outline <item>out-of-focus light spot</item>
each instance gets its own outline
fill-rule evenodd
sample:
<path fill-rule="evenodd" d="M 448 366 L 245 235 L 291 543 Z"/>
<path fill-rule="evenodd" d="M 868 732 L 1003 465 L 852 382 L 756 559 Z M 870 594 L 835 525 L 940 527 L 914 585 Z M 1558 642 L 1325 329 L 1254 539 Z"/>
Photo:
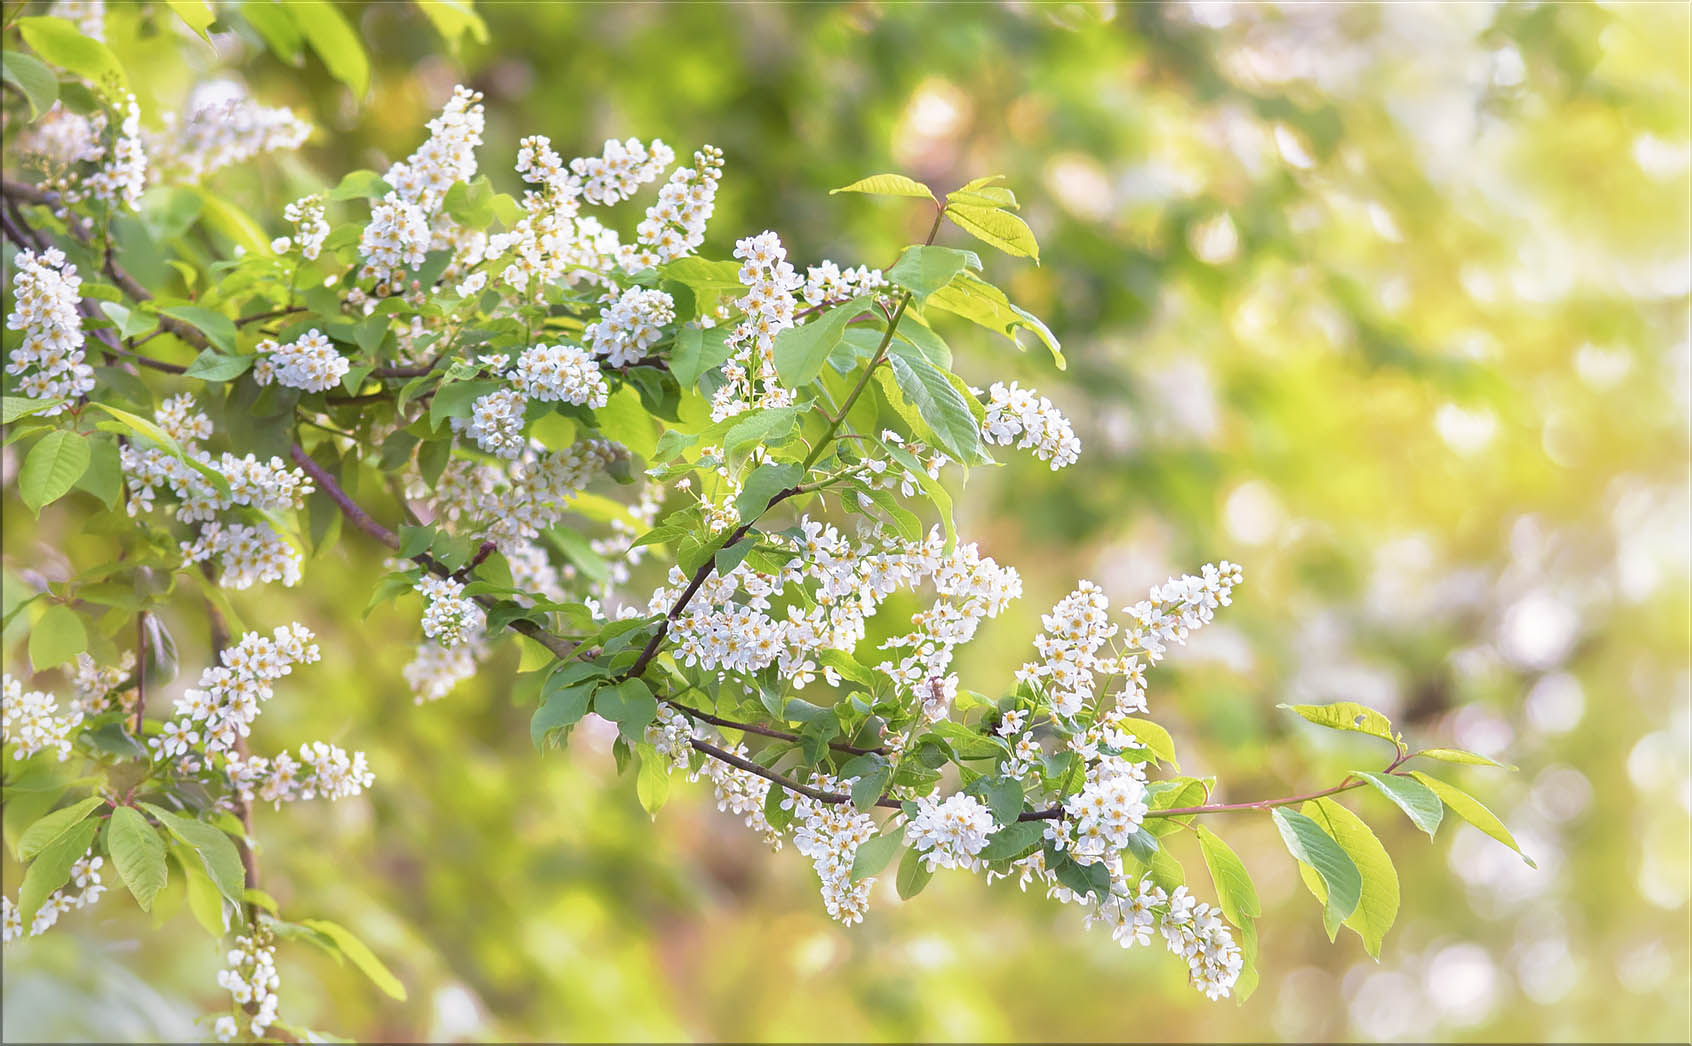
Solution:
<path fill-rule="evenodd" d="M 1525 701 L 1525 711 L 1528 722 L 1541 733 L 1552 735 L 1563 734 L 1578 726 L 1584 714 L 1585 704 L 1584 690 L 1576 678 L 1565 671 L 1544 675 L 1534 684 Z"/>
<path fill-rule="evenodd" d="M 919 167 L 931 166 L 941 160 L 940 150 L 961 134 L 971 118 L 973 108 L 969 96 L 959 87 L 939 77 L 930 77 L 922 82 L 913 93 L 895 130 L 892 148 L 895 159 L 906 166 Z"/>
<path fill-rule="evenodd" d="M 1499 989 L 1499 970 L 1486 949 L 1477 944 L 1464 942 L 1444 948 L 1434 955 L 1429 963 L 1425 977 L 1426 993 L 1448 1022 L 1463 1026 L 1476 1024 L 1486 1019 L 1496 1006 Z"/>
<path fill-rule="evenodd" d="M 1567 656 L 1577 636 L 1580 622 L 1577 612 L 1565 602 L 1542 590 L 1536 590 L 1519 599 L 1506 610 L 1499 626 L 1497 640 L 1500 652 L 1506 660 L 1520 668 L 1544 670 L 1560 664 Z"/>
<path fill-rule="evenodd" d="M 1403 237 L 1398 225 L 1391 212 L 1384 206 L 1378 202 L 1371 202 L 1368 207 L 1368 212 L 1371 224 L 1378 234 L 1388 241 L 1396 243 L 1402 241 Z"/>
<path fill-rule="evenodd" d="M 1435 426 L 1442 440 L 1454 451 L 1466 457 L 1480 452 L 1491 442 L 1497 432 L 1497 419 L 1493 412 L 1485 408 L 1468 409 L 1447 402 L 1435 412 Z"/>
<path fill-rule="evenodd" d="M 1234 260 L 1238 253 L 1239 239 L 1237 230 L 1230 216 L 1225 212 L 1188 228 L 1188 237 L 1189 248 L 1196 257 L 1209 265 L 1222 265 Z"/>
<path fill-rule="evenodd" d="M 1638 993 L 1646 993 L 1654 990 L 1666 981 L 1673 972 L 1673 962 L 1662 941 L 1654 939 L 1638 942 L 1619 955 L 1616 961 L 1616 970 L 1618 978 L 1627 990 Z"/>
<path fill-rule="evenodd" d="M 1521 84 L 1525 78 L 1525 64 L 1519 50 L 1513 46 L 1506 45 L 1493 52 L 1492 80 L 1495 85 L 1509 87 Z"/>
<path fill-rule="evenodd" d="M 839 951 L 839 941 L 837 935 L 821 933 L 810 936 L 798 943 L 795 949 L 792 961 L 794 972 L 808 976 L 814 975 L 822 971 L 834 961 Z"/>
<path fill-rule="evenodd" d="M 1528 799 L 1536 813 L 1552 823 L 1566 823 L 1579 817 L 1590 807 L 1593 797 L 1592 787 L 1584 774 L 1572 766 L 1558 766 L 1545 769 L 1536 778 Z"/>
<path fill-rule="evenodd" d="M 459 983 L 450 983 L 437 988 L 432 997 L 433 1024 L 427 1037 L 431 1040 L 439 1042 L 461 1040 L 471 1037 L 482 1027 L 483 1019 L 480 1002 L 470 989 Z"/>
<path fill-rule="evenodd" d="M 1672 142 L 1648 132 L 1635 137 L 1632 150 L 1633 156 L 1641 171 L 1655 180 L 1666 180 L 1679 176 L 1692 168 L 1692 142 Z"/>
<path fill-rule="evenodd" d="M 1068 152 L 1053 157 L 1044 168 L 1044 180 L 1051 193 L 1066 210 L 1084 220 L 1095 222 L 1104 220 L 1113 212 L 1115 205 L 1111 184 L 1102 166 L 1092 157 L 1080 153 Z"/>
<path fill-rule="evenodd" d="M 1279 501 L 1270 487 L 1264 482 L 1251 480 L 1238 485 L 1227 497 L 1224 508 L 1224 522 L 1229 534 L 1239 542 L 1250 545 L 1261 545 L 1271 540 L 1280 529 L 1284 521 L 1284 515 Z"/>
<path fill-rule="evenodd" d="M 1628 774 L 1636 788 L 1643 792 L 1666 791 L 1674 785 L 1685 770 L 1686 756 L 1686 742 L 1684 737 L 1677 737 L 1668 730 L 1647 733 L 1632 747 L 1627 762 Z"/>
<path fill-rule="evenodd" d="M 1577 372 L 1586 384 L 1595 389 L 1607 389 L 1623 379 L 1632 369 L 1633 361 L 1630 353 L 1621 349 L 1604 349 L 1588 343 L 1583 345 L 1576 351 L 1575 360 Z"/>
<path fill-rule="evenodd" d="M 1349 999 L 1348 1012 L 1354 1026 L 1369 1040 L 1386 1040 L 1421 1037 L 1431 1024 L 1431 1011 L 1416 982 L 1405 974 L 1393 971 L 1367 972 Z"/>
<path fill-rule="evenodd" d="M 1570 950 L 1567 935 L 1560 927 L 1547 931 L 1539 931 L 1528 934 L 1515 947 L 1515 973 L 1522 990 L 1530 999 L 1542 1005 L 1549 1005 L 1563 998 L 1579 978 L 1579 967 Z"/>
<path fill-rule="evenodd" d="M 1460 746 L 1485 755 L 1496 756 L 1507 751 L 1514 739 L 1514 732 L 1510 724 L 1489 710 L 1479 705 L 1466 705 L 1454 712 L 1451 729 Z"/>
<path fill-rule="evenodd" d="M 924 969 L 932 969 L 951 964 L 956 956 L 956 950 L 950 941 L 938 935 L 925 935 L 912 939 L 906 946 L 906 959 L 913 966 Z"/>
<path fill-rule="evenodd" d="M 1496 301 L 1499 296 L 1497 280 L 1493 273 L 1477 264 L 1472 263 L 1461 266 L 1458 272 L 1459 281 L 1465 293 L 1478 304 L 1490 304 Z"/>
<path fill-rule="evenodd" d="M 1318 967 L 1301 967 L 1291 971 L 1282 979 L 1273 1020 L 1277 1037 L 1283 1041 L 1315 1041 L 1331 1037 L 1327 1032 L 1336 987 L 1333 976 Z"/>
<path fill-rule="evenodd" d="M 1275 124 L 1274 136 L 1278 150 L 1286 162 L 1300 169 L 1310 169 L 1315 165 L 1315 161 L 1308 151 L 1300 134 L 1285 124 Z"/>
<path fill-rule="evenodd" d="M 1145 373 L 1143 380 L 1147 388 L 1147 408 L 1144 414 L 1150 418 L 1152 430 L 1163 440 L 1173 442 L 1186 440 L 1207 443 L 1215 438 L 1220 428 L 1221 417 L 1210 372 L 1202 361 L 1192 356 L 1182 356 Z"/>

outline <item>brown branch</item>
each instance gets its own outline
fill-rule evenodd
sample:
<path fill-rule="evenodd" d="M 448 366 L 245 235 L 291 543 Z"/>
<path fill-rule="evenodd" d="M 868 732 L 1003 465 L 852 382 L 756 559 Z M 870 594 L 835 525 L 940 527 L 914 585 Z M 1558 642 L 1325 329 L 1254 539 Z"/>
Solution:
<path fill-rule="evenodd" d="M 757 724 L 740 722 L 702 711 L 667 697 L 659 697 L 661 701 L 687 716 L 720 727 L 787 741 L 800 741 L 799 735 Z M 864 748 L 840 741 L 831 741 L 828 746 L 832 749 L 857 755 L 872 754 L 886 755 L 889 751 L 883 746 Z"/>

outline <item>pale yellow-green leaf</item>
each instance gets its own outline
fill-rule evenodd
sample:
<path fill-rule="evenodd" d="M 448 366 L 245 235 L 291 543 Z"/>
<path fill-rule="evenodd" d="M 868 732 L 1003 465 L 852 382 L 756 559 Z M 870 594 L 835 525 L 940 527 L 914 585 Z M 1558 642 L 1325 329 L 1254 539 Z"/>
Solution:
<path fill-rule="evenodd" d="M 1028 257 L 1038 262 L 1039 247 L 1032 231 L 1022 219 L 1006 211 L 992 207 L 969 204 L 954 204 L 948 206 L 945 213 L 948 219 L 973 236 L 1013 256 Z"/>
<path fill-rule="evenodd" d="M 1478 829 L 1517 852 L 1530 867 L 1538 868 L 1534 861 L 1524 853 L 1502 821 L 1483 804 L 1465 791 L 1455 786 L 1439 780 L 1419 771 L 1412 771 L 1412 776 L 1432 790 L 1453 812 Z"/>
<path fill-rule="evenodd" d="M 1356 908 L 1343 923 L 1361 937 L 1368 952 L 1378 960 L 1383 938 L 1395 920 L 1400 901 L 1400 888 L 1396 870 L 1386 850 L 1366 824 L 1348 809 L 1329 797 L 1303 804 L 1302 811 L 1329 833 L 1353 861 L 1362 877 L 1361 895 Z M 1301 878 L 1319 901 L 1326 902 L 1326 890 L 1321 878 L 1308 866 L 1300 864 Z"/>
<path fill-rule="evenodd" d="M 869 176 L 849 185 L 832 190 L 830 194 L 848 192 L 921 198 L 935 199 L 931 191 L 924 185 L 906 176 L 893 173 L 886 173 Z"/>

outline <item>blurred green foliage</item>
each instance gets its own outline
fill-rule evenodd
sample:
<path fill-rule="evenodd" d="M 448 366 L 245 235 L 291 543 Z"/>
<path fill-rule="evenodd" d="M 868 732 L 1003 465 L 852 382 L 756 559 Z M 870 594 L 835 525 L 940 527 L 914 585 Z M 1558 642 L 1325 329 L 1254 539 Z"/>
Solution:
<path fill-rule="evenodd" d="M 1303 727 L 1275 703 L 1356 699 L 1386 709 L 1413 740 L 1497 752 L 1522 769 L 1483 781 L 1539 870 L 1453 822 L 1432 845 L 1378 795 L 1348 794 L 1400 863 L 1405 907 L 1376 965 L 1353 935 L 1330 944 L 1267 815 L 1231 815 L 1227 836 L 1260 880 L 1263 985 L 1246 1005 L 1206 1004 L 1153 949 L 1125 952 L 1054 903 L 951 874 L 907 907 L 886 882 L 867 925 L 844 931 L 824 916 L 803 858 L 773 856 L 690 785 L 650 824 L 601 742 L 580 733 L 566 755 L 537 758 L 510 689 L 512 649 L 445 701 L 415 709 L 400 676 L 416 620 L 391 608 L 346 625 L 382 571 L 373 546 L 340 551 L 344 585 L 236 598 L 241 613 L 263 627 L 297 617 L 319 631 L 326 661 L 286 686 L 259 729 L 366 749 L 379 781 L 364 801 L 258 815 L 266 888 L 358 930 L 408 984 L 412 1002 L 392 1003 L 322 956 L 282 953 L 283 994 L 291 1020 L 367 1039 L 1685 1039 L 1692 1031 L 1688 943 L 1692 796 L 1688 477 L 1691 110 L 1687 7 L 1675 5 L 482 5 L 489 38 L 452 50 L 412 5 L 348 5 L 372 61 L 370 95 L 358 100 L 310 57 L 291 67 L 236 31 L 188 47 L 162 5 L 112 7 L 107 34 L 148 106 L 178 107 L 197 77 L 239 75 L 266 104 L 289 104 L 323 128 L 299 159 L 224 174 L 226 191 L 272 197 L 405 155 L 455 81 L 486 91 L 489 123 L 481 165 L 506 189 L 518 137 L 546 133 L 566 156 L 630 135 L 723 147 L 729 160 L 706 254 L 725 255 L 737 236 L 775 228 L 798 263 L 884 264 L 927 227 L 923 207 L 826 191 L 882 169 L 948 188 L 985 173 L 1005 173 L 1043 247 L 1040 268 L 989 257 L 989 272 L 1062 337 L 1071 368 L 958 331 L 958 370 L 979 384 L 1014 377 L 1052 397 L 1077 424 L 1083 464 L 1058 475 L 1027 459 L 971 475 L 959 527 L 1025 575 L 1026 597 L 959 657 L 965 686 L 998 687 L 1028 654 L 1037 614 L 1084 576 L 1127 603 L 1161 578 L 1225 556 L 1247 568 L 1236 606 L 1157 674 L 1152 710 L 1175 731 L 1189 772 L 1223 774 L 1229 801 L 1317 785 L 1376 758 L 1369 742 Z M 200 936 L 153 933 L 134 909 L 111 904 L 7 950 L 5 1038 L 189 1036 L 222 957 Z M 63 503 L 41 521 L 6 520 L 7 561 L 77 559 L 76 521 Z M 199 664 L 205 641 L 181 621 L 183 665 Z"/>

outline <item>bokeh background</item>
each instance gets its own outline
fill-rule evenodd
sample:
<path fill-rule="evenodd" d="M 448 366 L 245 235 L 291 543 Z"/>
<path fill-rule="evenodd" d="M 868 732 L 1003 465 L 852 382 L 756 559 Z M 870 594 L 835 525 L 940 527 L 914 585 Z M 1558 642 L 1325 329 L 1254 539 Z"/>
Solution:
<path fill-rule="evenodd" d="M 358 102 L 313 60 L 292 68 L 235 33 L 186 48 L 167 14 L 113 4 L 111 41 L 155 105 L 180 107 L 196 77 L 232 77 L 321 127 L 299 158 L 226 175 L 228 192 L 301 190 L 405 155 L 456 81 L 487 93 L 486 170 L 507 190 L 518 137 L 544 132 L 568 156 L 629 135 L 726 150 L 727 171 L 706 252 L 725 256 L 736 236 L 777 229 L 797 262 L 886 265 L 929 221 L 906 201 L 826 195 L 863 174 L 896 169 L 943 188 L 1002 172 L 1042 243 L 1042 266 L 987 257 L 990 274 L 1064 339 L 1070 370 L 977 332 L 954 331 L 959 371 L 979 385 L 1016 378 L 1056 400 L 1083 439 L 1082 465 L 1055 475 L 1024 457 L 968 477 L 959 528 L 1023 572 L 1027 595 L 959 660 L 966 686 L 994 692 L 1028 654 L 1040 611 L 1086 576 L 1127 604 L 1148 585 L 1221 557 L 1246 567 L 1235 607 L 1153 675 L 1153 712 L 1174 730 L 1186 770 L 1222 775 L 1227 800 L 1281 795 L 1377 760 L 1368 742 L 1301 726 L 1275 703 L 1361 700 L 1387 711 L 1414 741 L 1468 746 L 1520 765 L 1516 774 L 1460 768 L 1459 779 L 1505 816 L 1539 871 L 1452 818 L 1432 844 L 1382 801 L 1350 795 L 1399 862 L 1404 906 L 1377 964 L 1349 932 L 1333 945 L 1266 816 L 1238 815 L 1217 825 L 1251 866 L 1264 898 L 1261 988 L 1244 1005 L 1205 1002 L 1161 948 L 1124 951 L 1056 903 L 953 872 L 904 905 L 886 881 L 868 924 L 846 931 L 825 918 L 805 859 L 768 853 L 699 786 L 678 786 L 654 824 L 613 771 L 607 737 L 580 730 L 567 753 L 538 758 L 509 688 L 518 653 L 509 649 L 445 701 L 415 708 L 399 672 L 415 635 L 414 607 L 386 607 L 352 630 L 343 622 L 381 571 L 375 549 L 352 538 L 296 592 L 236 596 L 244 617 L 266 627 L 297 616 L 321 632 L 326 661 L 289 680 L 260 723 L 260 748 L 320 736 L 368 752 L 379 783 L 363 800 L 258 813 L 265 884 L 285 906 L 349 924 L 393 965 L 412 995 L 401 1005 L 321 955 L 282 950 L 284 1014 L 293 1022 L 366 1039 L 1515 1039 L 1688 1039 L 1692 823 L 1689 419 L 1692 415 L 1690 10 L 1682 4 L 1196 4 L 479 5 L 491 33 L 454 53 L 411 4 L 350 5 L 375 67 L 371 96 Z M 4 1038 L 192 1038 L 222 956 L 182 911 L 155 930 L 130 905 L 109 903 L 5 953 Z M 40 569 L 78 554 L 75 519 L 6 520 L 7 562 Z M 188 666 L 205 644 L 187 616 L 176 627 Z"/>

